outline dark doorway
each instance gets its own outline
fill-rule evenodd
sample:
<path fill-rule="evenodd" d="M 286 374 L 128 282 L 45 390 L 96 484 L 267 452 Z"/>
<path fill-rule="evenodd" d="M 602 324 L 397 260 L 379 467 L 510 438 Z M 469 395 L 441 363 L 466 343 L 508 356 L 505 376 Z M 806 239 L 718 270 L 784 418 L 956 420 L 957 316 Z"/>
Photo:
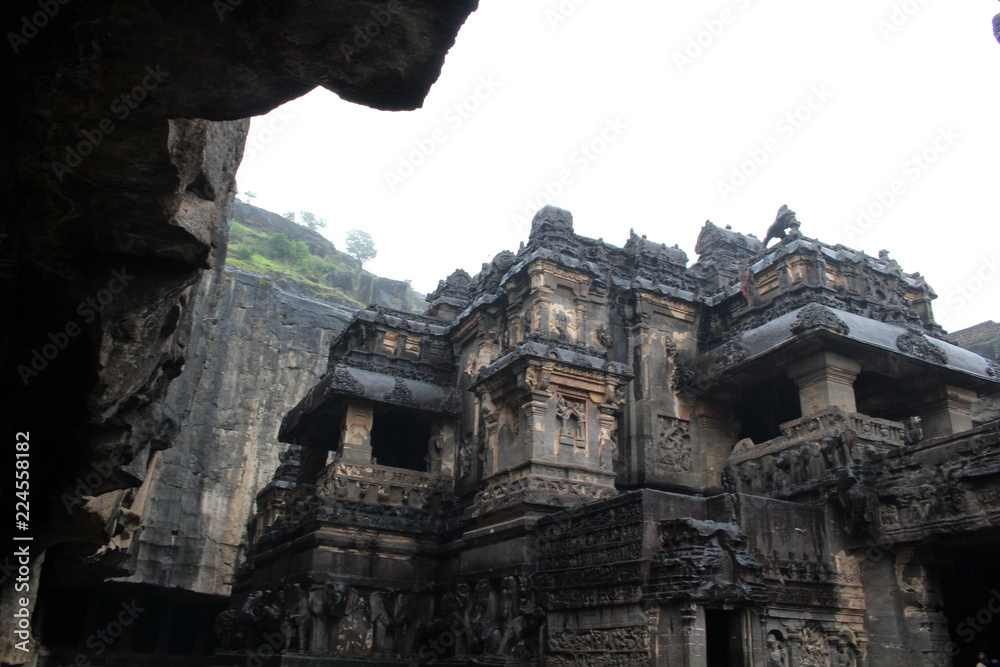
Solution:
<path fill-rule="evenodd" d="M 375 412 L 371 433 L 372 458 L 380 465 L 401 468 L 423 472 L 427 471 L 428 446 L 431 431 L 429 422 L 416 416 L 398 411 Z"/>
<path fill-rule="evenodd" d="M 743 644 L 740 611 L 736 610 L 706 609 L 706 667 L 743 667 Z"/>
<path fill-rule="evenodd" d="M 802 417 L 798 387 L 790 378 L 778 376 L 744 389 L 742 400 L 736 406 L 736 411 L 741 427 L 738 439 L 749 438 L 756 444 L 781 436 L 780 424 Z"/>
<path fill-rule="evenodd" d="M 950 563 L 942 570 L 941 581 L 944 597 L 944 612 L 947 617 L 954 665 L 960 667 L 976 665 L 976 655 L 981 651 L 991 659 L 1000 659 L 1000 570 L 997 566 L 1000 558 L 1000 545 L 972 545 L 951 550 Z"/>

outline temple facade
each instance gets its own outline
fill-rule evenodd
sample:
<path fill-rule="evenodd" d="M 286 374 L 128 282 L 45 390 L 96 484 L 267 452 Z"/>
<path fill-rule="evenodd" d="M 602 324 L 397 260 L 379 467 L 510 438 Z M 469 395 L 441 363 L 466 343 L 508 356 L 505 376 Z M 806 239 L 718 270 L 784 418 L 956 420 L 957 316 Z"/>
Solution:
<path fill-rule="evenodd" d="M 933 291 L 917 273 L 908 274 L 884 252 L 877 257 L 803 236 L 793 213 L 782 207 L 774 245 L 706 222 L 697 242 L 698 261 L 689 266 L 685 252 L 632 234 L 623 248 L 575 234 L 569 212 L 547 206 L 534 217 L 528 242 L 516 253 L 502 251 L 474 277 L 459 269 L 438 285 L 423 316 L 373 307 L 359 312 L 331 347 L 327 373 L 283 421 L 279 437 L 288 446 L 272 482 L 260 493 L 231 607 L 215 621 L 222 645 L 211 664 L 245 664 L 249 656 L 277 665 L 433 664 L 741 666 L 972 665 L 977 651 L 1000 653 L 1000 600 L 1000 422 L 974 425 L 969 412 L 978 395 L 1000 391 L 1000 365 L 951 343 L 932 315 Z"/>

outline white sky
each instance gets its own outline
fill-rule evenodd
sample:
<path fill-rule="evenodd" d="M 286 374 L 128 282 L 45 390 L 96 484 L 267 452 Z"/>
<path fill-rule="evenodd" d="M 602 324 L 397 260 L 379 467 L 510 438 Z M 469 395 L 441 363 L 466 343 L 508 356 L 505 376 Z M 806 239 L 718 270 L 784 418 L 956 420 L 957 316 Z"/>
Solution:
<path fill-rule="evenodd" d="M 622 246 L 632 228 L 656 241 L 684 248 L 693 264 L 695 238 L 706 219 L 762 238 L 782 203 L 796 211 L 805 235 L 875 254 L 886 247 L 907 272 L 920 271 L 939 295 L 934 310 L 940 324 L 952 331 L 1000 316 L 1000 199 L 1000 46 L 993 37 L 991 19 L 1000 9 L 995 0 L 842 0 L 837 4 L 783 0 L 718 0 L 709 3 L 618 0 L 483 0 L 464 26 L 422 110 L 386 113 L 349 103 L 320 88 L 254 121 L 246 156 L 238 174 L 238 189 L 258 194 L 253 203 L 276 212 L 310 210 L 329 219 L 325 234 L 342 250 L 347 229 L 362 228 L 373 235 L 379 256 L 365 267 L 380 275 L 409 280 L 425 293 L 459 266 L 474 274 L 497 253 L 526 241 L 531 213 L 550 201 L 544 183 L 565 182 L 551 202 L 574 213 L 576 232 Z M 880 212 L 877 195 L 895 183 L 894 200 Z M 754 154 L 763 165 L 745 164 L 745 184 L 732 176 Z M 871 208 L 872 220 L 858 225 L 859 207 Z M 723 194 L 719 184 L 739 185 Z M 932 164 L 913 162 L 923 154 Z"/>

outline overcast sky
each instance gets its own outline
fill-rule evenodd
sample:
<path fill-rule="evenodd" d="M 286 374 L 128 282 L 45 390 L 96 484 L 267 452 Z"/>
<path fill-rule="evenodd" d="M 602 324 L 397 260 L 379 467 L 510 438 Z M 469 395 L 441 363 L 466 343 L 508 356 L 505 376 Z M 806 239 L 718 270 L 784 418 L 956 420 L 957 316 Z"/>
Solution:
<path fill-rule="evenodd" d="M 347 229 L 362 228 L 373 235 L 379 255 L 365 268 L 429 291 L 458 266 L 474 274 L 497 253 L 526 241 L 531 214 L 548 202 L 573 212 L 576 232 L 622 246 L 632 228 L 656 241 L 684 248 L 693 264 L 695 241 L 705 219 L 762 237 L 782 203 L 797 211 L 804 235 L 876 254 L 885 247 L 907 272 L 920 271 L 939 295 L 934 307 L 937 320 L 950 331 L 1000 317 L 1000 227 L 1000 46 L 993 37 L 991 19 L 1000 9 L 996 0 L 842 0 L 837 4 L 782 0 L 718 0 L 706 3 L 621 0 L 483 0 L 464 26 L 422 110 L 384 113 L 343 101 L 320 88 L 254 121 L 237 187 L 258 194 L 253 203 L 277 212 L 310 210 L 330 221 L 324 234 L 342 250 Z"/>

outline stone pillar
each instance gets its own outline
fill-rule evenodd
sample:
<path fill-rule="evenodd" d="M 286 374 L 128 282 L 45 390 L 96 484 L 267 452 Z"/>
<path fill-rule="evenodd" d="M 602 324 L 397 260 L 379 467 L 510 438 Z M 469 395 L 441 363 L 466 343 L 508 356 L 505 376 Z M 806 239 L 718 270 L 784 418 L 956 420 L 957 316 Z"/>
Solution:
<path fill-rule="evenodd" d="M 373 423 L 373 409 L 371 405 L 367 404 L 350 403 L 345 413 L 341 438 L 341 444 L 342 460 L 346 463 L 369 465 L 372 457 L 371 440 L 371 430 Z"/>
<path fill-rule="evenodd" d="M 736 421 L 731 409 L 721 404 L 698 401 L 695 406 L 694 411 L 698 426 L 698 433 L 704 458 L 704 482 L 707 489 L 715 491 L 722 491 L 722 473 L 736 441 L 737 433 L 735 429 Z"/>
<path fill-rule="evenodd" d="M 703 606 L 693 602 L 686 602 L 679 605 L 675 604 L 662 607 L 659 614 L 655 643 L 656 664 L 661 664 L 682 667 L 706 667 L 707 662 L 706 639 L 706 620 Z"/>
<path fill-rule="evenodd" d="M 860 364 L 855 360 L 828 351 L 824 351 L 812 355 L 789 367 L 788 375 L 798 384 L 802 416 L 809 416 L 830 407 L 836 406 L 850 413 L 857 412 L 853 383 L 860 371 Z"/>
<path fill-rule="evenodd" d="M 977 395 L 973 392 L 953 386 L 942 386 L 934 389 L 930 394 L 926 395 L 920 413 L 925 438 L 944 436 L 971 429 L 973 425 L 970 412 L 972 403 L 977 399 Z"/>

